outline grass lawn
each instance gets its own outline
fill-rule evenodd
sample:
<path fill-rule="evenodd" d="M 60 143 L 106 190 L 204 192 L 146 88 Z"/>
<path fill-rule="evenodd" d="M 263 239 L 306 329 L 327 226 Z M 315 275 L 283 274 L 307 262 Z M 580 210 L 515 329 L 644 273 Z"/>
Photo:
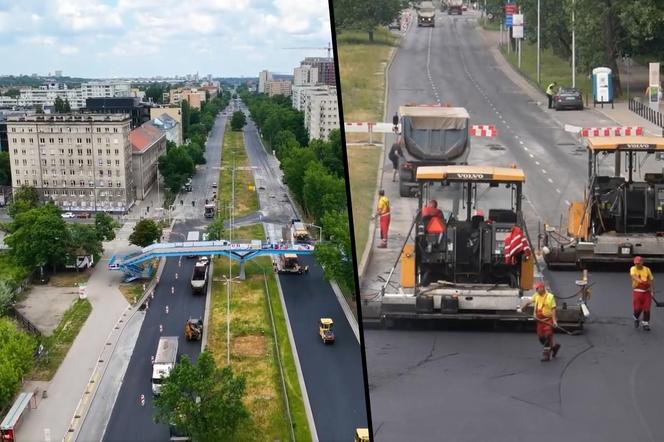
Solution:
<path fill-rule="evenodd" d="M 0 252 L 0 279 L 12 281 L 16 283 L 20 283 L 23 279 L 27 277 L 30 272 L 25 267 L 18 265 L 8 252 Z"/>
<path fill-rule="evenodd" d="M 361 259 L 368 240 L 368 232 L 371 214 L 373 210 L 373 202 L 376 191 L 376 184 L 377 170 L 379 166 L 380 148 L 367 146 L 368 147 L 350 147 L 347 149 L 348 161 L 350 166 L 349 172 L 353 218 L 354 222 L 354 231 L 357 254 L 358 266 Z"/>
<path fill-rule="evenodd" d="M 143 281 L 133 281 L 129 283 L 124 283 L 120 284 L 119 289 L 129 304 L 133 306 L 140 298 L 143 293 Z"/>
<path fill-rule="evenodd" d="M 237 227 L 232 229 L 232 234 L 233 242 L 245 240 L 246 241 L 264 238 L 264 231 L 263 227 L 261 223 L 254 224 Z"/>
<path fill-rule="evenodd" d="M 92 309 L 90 302 L 86 299 L 77 299 L 65 313 L 60 323 L 51 336 L 44 338 L 43 344 L 48 353 L 48 355 L 40 360 L 35 366 L 32 372 L 27 377 L 32 380 L 45 381 L 51 380 L 57 370 L 64 359 L 72 344 L 89 315 Z"/>
<path fill-rule="evenodd" d="M 384 70 L 391 50 L 399 39 L 386 29 L 381 28 L 376 30 L 373 42 L 369 42 L 367 33 L 355 31 L 345 31 L 337 34 L 340 73 L 344 118 L 346 122 L 363 121 L 375 122 L 382 121 L 383 115 L 385 84 Z M 348 142 L 354 142 L 368 140 L 368 136 L 364 134 L 354 134 L 348 133 L 346 137 Z"/>
<path fill-rule="evenodd" d="M 524 42 L 522 45 L 522 63 L 520 71 L 534 84 L 544 91 L 552 81 L 556 81 L 558 85 L 571 87 L 572 83 L 571 74 L 571 62 L 557 56 L 549 49 L 541 49 L 541 82 L 538 86 L 536 81 L 537 75 L 537 52 L 536 43 L 528 43 Z M 577 72 L 576 79 L 576 86 L 581 92 L 584 98 L 584 104 L 586 95 L 592 97 L 592 88 L 590 79 L 583 73 Z M 508 54 L 506 48 L 502 48 L 502 53 L 506 58 L 517 70 L 518 58 L 515 52 Z"/>
<path fill-rule="evenodd" d="M 232 177 L 233 157 L 235 160 L 235 208 L 234 213 L 236 217 L 244 216 L 258 210 L 258 197 L 254 185 L 254 180 L 249 160 L 246 153 L 242 132 L 236 132 L 231 130 L 229 122 L 225 130 L 222 155 L 222 161 L 219 181 L 218 196 L 218 208 L 223 214 L 231 203 L 232 183 Z M 248 190 L 251 186 L 254 190 Z"/>
<path fill-rule="evenodd" d="M 246 280 L 232 284 L 230 315 L 231 322 L 230 353 L 231 366 L 236 374 L 244 374 L 247 384 L 245 403 L 251 415 L 251 421 L 244 424 L 237 433 L 236 441 L 290 440 L 290 433 L 275 345 L 275 339 L 279 346 L 288 397 L 293 419 L 296 440 L 310 440 L 308 425 L 280 302 L 270 258 L 255 259 L 246 265 Z M 223 258 L 215 258 L 208 340 L 208 347 L 213 353 L 218 366 L 225 366 L 227 361 L 226 328 L 227 287 L 222 281 L 224 276 L 228 274 L 228 260 Z M 267 274 L 270 300 L 277 330 L 275 338 L 270 320 L 263 271 Z M 239 275 L 239 266 L 235 261 L 232 265 L 232 275 Z"/>

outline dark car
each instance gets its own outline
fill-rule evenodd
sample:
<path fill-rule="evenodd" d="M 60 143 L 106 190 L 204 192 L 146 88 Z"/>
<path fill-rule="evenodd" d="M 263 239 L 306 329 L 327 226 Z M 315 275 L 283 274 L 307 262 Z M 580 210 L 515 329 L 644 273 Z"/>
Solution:
<path fill-rule="evenodd" d="M 583 110 L 584 106 L 581 92 L 574 88 L 561 88 L 554 96 L 554 106 L 556 111 L 567 108 L 571 108 L 579 110 Z"/>

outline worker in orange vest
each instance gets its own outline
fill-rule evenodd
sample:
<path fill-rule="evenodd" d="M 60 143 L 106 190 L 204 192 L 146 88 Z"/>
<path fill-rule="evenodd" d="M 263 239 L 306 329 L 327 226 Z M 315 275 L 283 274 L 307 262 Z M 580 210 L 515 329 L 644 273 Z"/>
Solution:
<path fill-rule="evenodd" d="M 429 217 L 429 219 L 425 228 L 425 233 L 430 234 L 434 234 L 443 233 L 446 228 L 444 218 L 442 211 L 438 208 L 438 204 L 436 200 L 432 199 L 421 211 L 422 218 Z"/>
<path fill-rule="evenodd" d="M 636 256 L 633 261 L 634 265 L 630 270 L 630 274 L 632 285 L 633 314 L 635 327 L 639 328 L 639 317 L 643 312 L 643 319 L 641 323 L 645 331 L 649 331 L 650 309 L 652 301 L 653 282 L 654 278 L 651 271 L 648 267 L 643 265 L 642 257 Z"/>
<path fill-rule="evenodd" d="M 526 303 L 523 307 L 534 303 L 534 318 L 536 321 L 536 331 L 539 341 L 544 347 L 541 361 L 545 362 L 556 356 L 561 346 L 554 339 L 554 330 L 557 326 L 556 309 L 556 303 L 554 295 L 547 291 L 543 282 L 536 282 L 535 287 L 536 293 Z"/>
<path fill-rule="evenodd" d="M 379 192 L 379 199 L 375 216 L 379 217 L 381 244 L 378 245 L 378 248 L 387 248 L 388 237 L 388 233 L 390 221 L 390 206 L 389 199 L 385 195 L 385 191 L 381 189 Z"/>

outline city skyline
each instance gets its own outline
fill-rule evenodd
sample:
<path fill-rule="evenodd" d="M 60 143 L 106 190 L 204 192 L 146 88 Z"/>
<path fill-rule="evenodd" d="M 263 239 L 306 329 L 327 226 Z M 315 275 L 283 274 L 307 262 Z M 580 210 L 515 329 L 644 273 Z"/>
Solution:
<path fill-rule="evenodd" d="M 327 2 L 318 0 L 301 4 L 295 0 L 203 0 L 191 3 L 168 0 L 146 0 L 137 5 L 128 0 L 59 0 L 47 3 L 31 0 L 17 4 L 4 0 L 0 0 L 0 58 L 4 60 L 0 75 L 29 75 L 36 73 L 41 76 L 61 70 L 65 76 L 88 78 L 174 77 L 198 72 L 200 79 L 210 74 L 214 77 L 255 77 L 257 72 L 266 68 L 274 72 L 288 73 L 306 56 L 326 56 L 324 48 L 330 43 L 331 35 Z M 321 48 L 296 50 L 284 49 L 290 47 Z"/>

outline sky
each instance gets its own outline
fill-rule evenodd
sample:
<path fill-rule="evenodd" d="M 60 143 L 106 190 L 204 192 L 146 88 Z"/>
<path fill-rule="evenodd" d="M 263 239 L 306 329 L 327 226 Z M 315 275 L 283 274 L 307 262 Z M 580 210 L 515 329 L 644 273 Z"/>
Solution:
<path fill-rule="evenodd" d="M 257 77 L 260 70 L 289 74 L 305 56 L 327 56 L 326 50 L 318 49 L 283 49 L 292 47 L 325 48 L 331 41 L 328 1 L 322 0 L 0 0 L 0 75 L 36 74 L 45 75 L 61 69 L 65 76 L 92 78 L 171 76 L 199 73 L 200 77 L 209 74 L 222 77 L 244 76 Z"/>

